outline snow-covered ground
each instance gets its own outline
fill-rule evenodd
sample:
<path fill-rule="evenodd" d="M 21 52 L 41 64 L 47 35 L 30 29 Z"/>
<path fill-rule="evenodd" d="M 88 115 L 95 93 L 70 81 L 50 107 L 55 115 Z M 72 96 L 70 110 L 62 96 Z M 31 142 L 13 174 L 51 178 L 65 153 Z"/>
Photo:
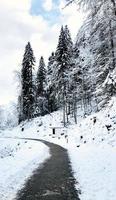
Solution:
<path fill-rule="evenodd" d="M 0 139 L 0 200 L 10 200 L 14 199 L 15 196 L 17 191 L 23 186 L 27 178 L 32 174 L 34 169 L 35 169 L 43 163 L 46 159 L 50 157 L 49 150 L 47 146 L 46 146 L 42 143 L 34 141 L 19 140 L 13 139 L 14 140 L 8 139 Z"/>
<path fill-rule="evenodd" d="M 70 141 L 72 137 L 73 143 L 69 148 L 69 153 L 71 160 L 74 172 L 75 172 L 75 176 L 79 184 L 77 184 L 77 189 L 79 188 L 81 191 L 80 200 L 116 200 L 116 168 L 115 170 L 116 163 L 116 98 L 113 98 L 107 107 L 107 109 L 105 109 L 96 114 L 94 114 L 81 121 L 78 125 L 71 128 L 70 133 Z M 73 148 L 76 144 L 77 148 Z M 73 134 L 73 139 L 72 136 Z"/>
<path fill-rule="evenodd" d="M 53 142 L 67 148 L 72 165 L 75 177 L 78 183 L 76 185 L 77 189 L 81 190 L 80 199 L 83 200 L 116 200 L 116 172 L 115 168 L 116 164 L 116 111 L 116 98 L 113 98 L 109 103 L 103 110 L 84 119 L 80 118 L 76 126 L 70 118 L 71 123 L 67 128 L 63 128 L 61 123 L 62 119 L 62 112 L 58 111 L 46 116 L 37 118 L 30 122 L 26 122 L 17 127 L 10 130 L 1 131 L 1 137 L 19 137 L 38 138 Z M 53 135 L 51 127 L 60 127 L 62 128 L 57 129 L 55 135 Z M 12 163 L 12 158 L 10 155 L 9 159 L 9 163 Z M 0 160 L 0 169 L 1 167 L 2 157 Z M 9 174 L 12 174 L 10 168 L 9 166 Z M 25 159 L 25 164 L 28 163 Z M 37 156 L 36 148 L 35 150 Z"/>
<path fill-rule="evenodd" d="M 115 200 L 116 198 L 116 168 L 115 170 L 116 162 L 116 148 L 113 148 L 107 145 L 103 147 L 101 146 L 92 145 L 86 144 L 87 145 L 82 145 L 81 148 L 77 149 L 78 150 L 73 149 L 69 150 L 73 168 L 75 172 L 75 176 L 77 180 L 79 183 L 79 185 L 77 185 L 77 189 L 79 188 L 81 191 L 80 199 L 83 200 Z"/>

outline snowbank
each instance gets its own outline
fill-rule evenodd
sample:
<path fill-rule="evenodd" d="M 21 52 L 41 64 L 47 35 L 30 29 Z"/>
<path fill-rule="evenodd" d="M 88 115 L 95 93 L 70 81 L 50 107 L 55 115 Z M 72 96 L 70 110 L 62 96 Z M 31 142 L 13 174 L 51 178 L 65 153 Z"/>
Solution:
<path fill-rule="evenodd" d="M 81 190 L 80 199 L 83 200 L 115 200 L 116 198 L 116 172 L 115 168 L 116 164 L 116 148 L 114 148 L 107 146 L 103 147 L 97 146 L 81 145 L 83 146 L 77 149 L 77 150 L 73 149 L 69 149 L 69 153 L 71 160 L 72 166 L 75 173 L 74 174 L 78 182 L 76 186 L 78 190 Z"/>
<path fill-rule="evenodd" d="M 49 150 L 47 146 L 46 146 L 42 143 L 34 141 L 19 140 L 13 139 L 14 140 L 8 139 L 0 139 L 0 199 L 3 200 L 12 200 L 15 196 L 17 191 L 21 188 L 22 188 L 27 179 L 32 175 L 33 171 L 34 170 L 40 166 L 44 161 L 50 157 Z"/>
<path fill-rule="evenodd" d="M 116 98 L 113 98 L 110 102 L 106 109 L 103 110 L 98 113 L 92 115 L 80 121 L 77 126 L 72 126 L 68 129 L 69 141 L 73 140 L 72 141 L 69 146 L 68 151 L 69 149 L 69 154 L 74 172 L 75 177 L 78 181 L 77 186 L 76 184 L 77 189 L 81 190 L 80 199 L 83 200 L 116 200 L 116 172 L 115 168 L 116 164 Z"/>

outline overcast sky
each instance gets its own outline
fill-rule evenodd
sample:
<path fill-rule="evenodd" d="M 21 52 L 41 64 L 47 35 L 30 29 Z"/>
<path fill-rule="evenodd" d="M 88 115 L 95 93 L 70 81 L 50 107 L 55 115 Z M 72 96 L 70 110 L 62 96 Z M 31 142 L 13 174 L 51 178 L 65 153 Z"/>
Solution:
<path fill-rule="evenodd" d="M 0 60 L 0 104 L 5 104 L 15 100 L 17 95 L 16 88 L 16 83 L 15 85 L 16 79 L 14 73 L 15 70 L 21 70 L 21 64 L 22 58 L 24 51 L 25 46 L 28 41 L 30 41 L 37 61 L 36 65 L 38 65 L 38 60 L 41 55 L 43 55 L 47 62 L 47 59 L 51 53 L 56 47 L 58 39 L 60 28 L 62 24 L 68 24 L 70 30 L 73 38 L 74 39 L 83 21 L 83 15 L 78 9 L 75 5 L 63 9 L 65 4 L 65 0 L 22 0 L 24 1 L 18 0 L 0 0 Z"/>

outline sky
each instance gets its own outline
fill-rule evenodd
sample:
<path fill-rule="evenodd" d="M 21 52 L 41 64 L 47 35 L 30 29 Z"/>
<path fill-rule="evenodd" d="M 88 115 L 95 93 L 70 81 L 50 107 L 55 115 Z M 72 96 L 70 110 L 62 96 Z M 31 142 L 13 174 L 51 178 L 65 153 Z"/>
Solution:
<path fill-rule="evenodd" d="M 19 92 L 18 85 L 17 71 L 21 71 L 21 64 L 24 52 L 25 45 L 30 41 L 36 58 L 36 66 L 37 68 L 40 56 L 44 56 L 46 62 L 47 64 L 47 58 L 50 56 L 51 52 L 55 50 L 57 45 L 59 33 L 60 31 L 61 25 L 65 25 L 67 24 L 70 30 L 73 39 L 75 38 L 79 29 L 82 24 L 84 19 L 84 15 L 78 8 L 74 3 L 69 7 L 64 8 L 65 4 L 66 4 L 65 0 L 22 0 L 24 1 L 18 0 L 0 0 L 0 23 L 1 27 L 0 36 L 0 105 L 8 103 L 12 101 L 16 101 Z"/>

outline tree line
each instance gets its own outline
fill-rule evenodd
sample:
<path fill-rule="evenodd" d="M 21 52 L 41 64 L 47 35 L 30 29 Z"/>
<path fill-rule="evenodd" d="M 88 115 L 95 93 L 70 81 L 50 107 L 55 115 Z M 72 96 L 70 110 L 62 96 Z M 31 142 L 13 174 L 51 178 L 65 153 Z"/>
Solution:
<path fill-rule="evenodd" d="M 82 80 L 82 84 L 78 85 L 78 91 L 83 109 L 84 115 L 94 112 L 98 111 L 104 107 L 108 102 L 116 93 L 116 36 L 116 4 L 115 0 L 75 0 L 77 1 L 71 0 L 67 0 L 67 7 L 72 3 L 74 3 L 84 10 L 89 12 L 87 18 L 84 22 L 77 35 L 76 43 L 74 44 L 75 54 L 74 58 L 77 66 L 77 72 L 80 65 L 81 76 Z"/>
<path fill-rule="evenodd" d="M 72 97 L 70 77 L 71 67 L 73 64 L 73 44 L 67 24 L 64 28 L 62 25 L 61 29 L 57 47 L 55 52 L 53 52 L 49 58 L 47 68 L 45 65 L 44 59 L 42 56 L 40 59 L 39 65 L 36 77 L 34 75 L 35 58 L 30 42 L 26 45 L 23 59 L 22 63 L 21 78 L 21 92 L 18 100 L 19 114 L 19 123 L 22 121 L 31 119 L 38 116 L 47 114 L 52 112 L 60 108 L 64 109 L 63 110 L 63 121 L 65 126 L 68 121 L 68 116 L 71 111 L 71 101 Z"/>
<path fill-rule="evenodd" d="M 19 98 L 19 123 L 24 120 L 49 113 L 61 109 L 63 113 L 63 120 L 64 126 L 69 122 L 69 116 L 74 118 L 75 123 L 77 123 L 77 117 L 80 112 L 85 116 L 93 112 L 99 111 L 109 100 L 112 96 L 116 94 L 116 77 L 115 73 L 116 67 L 116 61 L 115 57 L 116 53 L 116 42 L 115 38 L 116 32 L 116 18 L 115 5 L 113 0 L 100 1 L 92 1 L 80 0 L 76 2 L 85 9 L 89 10 L 89 14 L 83 25 L 78 32 L 75 44 L 73 44 L 68 26 L 61 27 L 58 43 L 55 51 L 51 53 L 51 56 L 49 57 L 47 66 L 45 66 L 44 58 L 41 56 L 36 77 L 34 73 L 35 59 L 30 42 L 26 46 L 22 63 L 21 78 L 21 90 Z M 74 1 L 69 1 L 68 5 Z"/>

